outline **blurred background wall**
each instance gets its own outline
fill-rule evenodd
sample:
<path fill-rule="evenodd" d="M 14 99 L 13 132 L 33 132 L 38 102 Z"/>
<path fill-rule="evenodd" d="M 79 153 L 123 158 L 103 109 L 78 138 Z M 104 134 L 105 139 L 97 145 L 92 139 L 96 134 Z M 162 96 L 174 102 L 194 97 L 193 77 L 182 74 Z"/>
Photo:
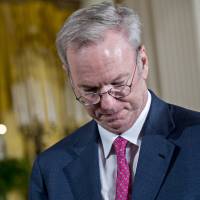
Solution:
<path fill-rule="evenodd" d="M 126 0 L 126 4 L 130 7 L 135 8 L 142 17 L 143 27 L 143 41 L 147 48 L 148 56 L 149 54 L 150 67 L 149 86 L 155 90 L 164 99 L 173 103 L 193 109 L 200 110 L 200 34 L 200 16 L 199 12 L 200 4 L 200 0 L 167 0 L 169 1 L 161 0 L 134 0 Z"/>
<path fill-rule="evenodd" d="M 99 0 L 64 0 L 60 1 L 54 0 L 0 0 L 0 200 L 6 199 L 9 200 L 22 200 L 27 198 L 27 192 L 28 178 L 32 162 L 37 154 L 48 147 L 53 144 L 90 119 L 84 111 L 82 106 L 75 101 L 66 76 L 56 53 L 55 44 L 55 40 L 56 34 L 66 18 L 74 11 L 79 8 L 98 2 L 103 2 Z M 149 88 L 156 92 L 160 97 L 169 102 L 200 111 L 200 16 L 199 12 L 200 8 L 200 0 L 116 0 L 115 3 L 120 3 L 135 9 L 141 17 L 143 28 L 143 33 L 142 38 L 147 50 L 150 64 L 150 73 L 148 82 Z"/>

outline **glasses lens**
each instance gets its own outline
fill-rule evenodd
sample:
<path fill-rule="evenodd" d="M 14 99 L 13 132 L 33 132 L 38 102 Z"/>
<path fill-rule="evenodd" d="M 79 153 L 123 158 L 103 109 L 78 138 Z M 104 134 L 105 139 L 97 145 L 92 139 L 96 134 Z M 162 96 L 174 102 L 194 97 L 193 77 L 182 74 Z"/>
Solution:
<path fill-rule="evenodd" d="M 90 105 L 97 104 L 100 100 L 100 98 L 98 94 L 89 94 L 87 95 L 83 96 L 85 97 L 82 96 L 79 98 L 78 99 L 82 104 L 86 105 Z"/>
<path fill-rule="evenodd" d="M 129 95 L 131 91 L 131 88 L 128 86 L 119 86 L 121 87 L 116 87 L 109 90 L 108 92 L 112 97 L 117 98 L 121 98 L 125 97 Z M 92 105 L 99 103 L 100 99 L 101 98 L 99 94 L 95 93 L 89 93 L 91 94 L 87 94 L 78 98 L 79 102 L 87 106 Z"/>
<path fill-rule="evenodd" d="M 112 88 L 110 91 L 110 95 L 114 97 L 115 98 L 122 98 L 128 96 L 130 94 L 131 90 L 129 86 L 120 86 L 122 87 Z"/>

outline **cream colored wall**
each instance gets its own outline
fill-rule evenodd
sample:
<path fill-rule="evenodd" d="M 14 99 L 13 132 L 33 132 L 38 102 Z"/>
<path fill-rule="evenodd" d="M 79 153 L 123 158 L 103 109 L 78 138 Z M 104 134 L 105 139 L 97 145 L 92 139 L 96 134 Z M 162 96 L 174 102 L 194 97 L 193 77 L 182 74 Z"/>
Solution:
<path fill-rule="evenodd" d="M 200 61 L 200 11 L 199 13 L 200 7 L 200 1 L 198 0 L 193 0 L 192 3 L 192 7 L 194 11 L 192 14 L 193 14 L 194 22 L 194 27 L 196 35 L 195 39 L 196 41 L 196 47 L 198 63 L 197 68 L 198 66 L 198 73 L 200 77 L 200 63 L 199 65 Z"/>
<path fill-rule="evenodd" d="M 132 8 L 135 8 L 142 17 L 143 27 L 143 40 L 147 48 L 150 61 L 150 68 L 149 87 L 154 89 L 161 97 L 170 102 L 194 109 L 200 110 L 200 60 L 199 56 L 200 50 L 200 16 L 199 12 L 200 8 L 200 0 L 168 0 L 170 1 L 162 0 L 126 0 L 125 4 Z"/>

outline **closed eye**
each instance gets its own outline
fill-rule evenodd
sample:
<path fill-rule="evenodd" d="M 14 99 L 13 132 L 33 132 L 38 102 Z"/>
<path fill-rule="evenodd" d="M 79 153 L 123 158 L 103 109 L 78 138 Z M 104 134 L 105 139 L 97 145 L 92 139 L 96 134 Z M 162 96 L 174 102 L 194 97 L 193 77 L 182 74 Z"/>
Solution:
<path fill-rule="evenodd" d="M 86 94 L 91 93 L 96 93 L 98 90 L 98 88 L 94 87 L 92 88 L 84 88 L 82 89 L 84 93 L 88 93 Z"/>
<path fill-rule="evenodd" d="M 125 85 L 125 81 L 122 81 L 118 82 L 114 82 L 110 85 L 117 86 L 117 87 L 120 86 Z"/>
<path fill-rule="evenodd" d="M 119 76 L 111 82 L 111 85 L 116 86 L 121 86 L 126 85 L 127 79 L 129 75 L 130 77 L 130 75 L 128 72 L 127 74 L 121 75 Z"/>

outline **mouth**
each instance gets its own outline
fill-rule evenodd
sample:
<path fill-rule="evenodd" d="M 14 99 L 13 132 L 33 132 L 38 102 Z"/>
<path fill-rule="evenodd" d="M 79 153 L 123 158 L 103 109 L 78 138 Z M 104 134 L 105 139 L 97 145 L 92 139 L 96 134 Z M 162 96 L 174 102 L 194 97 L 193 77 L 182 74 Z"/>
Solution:
<path fill-rule="evenodd" d="M 98 118 L 100 121 L 111 122 L 116 121 L 122 119 L 123 119 L 124 113 L 121 111 L 120 111 L 113 113 L 109 114 L 105 113 L 100 113 L 98 117 Z"/>

